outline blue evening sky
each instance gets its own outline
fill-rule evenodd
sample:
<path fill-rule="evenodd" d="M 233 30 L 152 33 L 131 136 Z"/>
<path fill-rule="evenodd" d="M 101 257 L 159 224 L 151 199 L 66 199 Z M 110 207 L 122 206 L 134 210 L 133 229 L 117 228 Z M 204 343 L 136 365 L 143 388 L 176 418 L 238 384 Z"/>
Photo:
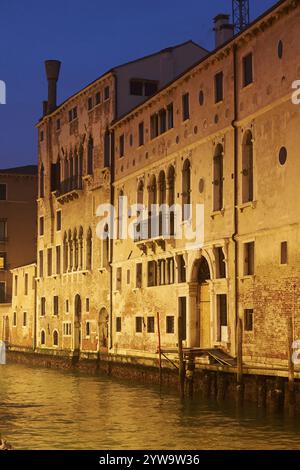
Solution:
<path fill-rule="evenodd" d="M 58 103 L 114 66 L 187 40 L 191 39 L 209 49 L 213 49 L 213 17 L 220 12 L 231 13 L 231 0 L 115 0 L 110 2 L 101 0 L 0 0 L 0 80 L 5 80 L 7 87 L 7 105 L 0 105 L 0 168 L 35 163 L 37 157 L 35 124 L 42 115 L 42 100 L 46 99 L 47 91 L 44 69 L 44 59 L 58 59 L 62 61 L 62 65 L 58 89 Z M 274 0 L 250 0 L 252 20 L 277 2 Z"/>

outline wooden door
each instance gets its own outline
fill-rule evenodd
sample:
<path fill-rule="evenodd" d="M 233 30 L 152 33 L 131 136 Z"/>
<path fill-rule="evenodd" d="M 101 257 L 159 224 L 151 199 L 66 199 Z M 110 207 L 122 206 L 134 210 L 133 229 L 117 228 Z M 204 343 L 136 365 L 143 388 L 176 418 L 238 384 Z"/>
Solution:
<path fill-rule="evenodd" d="M 211 329 L 210 320 L 210 288 L 209 284 L 206 283 L 201 285 L 199 291 L 200 300 L 200 347 L 203 349 L 207 349 L 211 348 L 211 337 L 210 332 L 211 334 L 210 327 Z"/>

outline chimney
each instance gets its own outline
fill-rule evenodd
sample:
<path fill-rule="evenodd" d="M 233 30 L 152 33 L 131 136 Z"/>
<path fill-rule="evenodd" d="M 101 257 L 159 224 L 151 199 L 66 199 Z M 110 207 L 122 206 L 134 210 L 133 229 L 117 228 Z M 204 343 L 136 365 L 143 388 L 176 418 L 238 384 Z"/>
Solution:
<path fill-rule="evenodd" d="M 215 47 L 217 48 L 228 41 L 229 40 L 234 36 L 234 26 L 228 22 L 230 17 L 228 14 L 218 14 L 214 19 L 215 43 Z"/>
<path fill-rule="evenodd" d="M 46 74 L 48 82 L 48 101 L 47 112 L 48 114 L 55 110 L 57 105 L 56 103 L 57 93 L 57 80 L 58 80 L 61 63 L 60 61 L 54 60 L 46 60 L 45 63 Z"/>

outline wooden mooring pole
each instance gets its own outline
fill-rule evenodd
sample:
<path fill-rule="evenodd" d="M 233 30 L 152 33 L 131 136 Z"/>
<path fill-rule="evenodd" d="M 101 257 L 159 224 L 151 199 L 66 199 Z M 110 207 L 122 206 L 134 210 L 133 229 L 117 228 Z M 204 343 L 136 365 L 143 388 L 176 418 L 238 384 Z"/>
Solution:
<path fill-rule="evenodd" d="M 184 397 L 185 375 L 185 369 L 183 353 L 182 338 L 182 316 L 181 312 L 179 312 L 178 319 L 178 348 L 179 368 L 179 378 L 180 394 L 180 398 L 183 399 Z"/>
<path fill-rule="evenodd" d="M 158 344 L 159 362 L 159 377 L 160 387 L 162 384 L 162 369 L 161 350 L 161 341 L 160 322 L 160 315 L 158 311 L 157 313 L 157 324 L 158 340 Z"/>
<path fill-rule="evenodd" d="M 237 328 L 237 400 L 240 405 L 243 401 L 244 394 L 243 371 L 243 326 L 242 319 L 240 318 L 238 319 Z"/>
<path fill-rule="evenodd" d="M 294 374 L 293 350 L 294 333 L 293 335 L 293 320 L 291 316 L 287 320 L 287 340 L 288 362 L 288 407 L 289 415 L 292 416 L 295 414 L 295 397 Z"/>

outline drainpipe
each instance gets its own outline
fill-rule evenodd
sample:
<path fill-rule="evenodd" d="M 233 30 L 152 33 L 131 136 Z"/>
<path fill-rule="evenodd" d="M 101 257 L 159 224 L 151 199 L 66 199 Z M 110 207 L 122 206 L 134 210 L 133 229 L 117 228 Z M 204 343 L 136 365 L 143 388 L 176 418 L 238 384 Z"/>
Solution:
<path fill-rule="evenodd" d="M 238 75 L 237 52 L 237 46 L 235 43 L 233 46 L 233 60 L 234 82 L 234 118 L 232 122 L 232 126 L 234 130 L 234 232 L 232 236 L 232 239 L 234 243 L 235 255 L 235 261 L 234 265 L 235 273 L 235 284 L 234 288 L 235 298 L 235 327 L 237 332 L 238 321 L 239 317 L 239 304 L 238 300 L 239 292 L 239 269 L 238 265 L 239 261 L 239 254 L 237 237 L 238 233 L 238 156 L 238 129 L 237 125 L 238 115 Z"/>
<path fill-rule="evenodd" d="M 37 264 L 35 270 L 36 270 L 35 275 L 34 288 L 35 286 L 34 293 L 34 308 L 33 313 L 34 317 L 33 326 L 33 349 L 34 353 L 37 347 L 37 317 L 38 319 L 37 310 L 37 279 L 36 281 L 37 273 Z"/>
<path fill-rule="evenodd" d="M 109 330 L 109 349 L 111 349 L 113 345 L 113 264 L 114 232 L 110 239 L 110 254 L 109 258 L 110 272 L 110 307 Z M 115 171 L 115 154 L 114 150 L 115 148 L 115 144 L 114 131 L 110 131 L 110 203 L 113 208 L 114 206 L 114 201 L 115 191 L 114 187 Z M 113 73 L 114 81 L 114 95 L 115 99 L 114 108 L 114 113 L 113 120 L 117 119 L 118 111 L 118 103 L 117 99 L 118 85 L 117 77 L 116 73 Z M 111 227 L 114 231 L 114 216 L 111 221 Z"/>

